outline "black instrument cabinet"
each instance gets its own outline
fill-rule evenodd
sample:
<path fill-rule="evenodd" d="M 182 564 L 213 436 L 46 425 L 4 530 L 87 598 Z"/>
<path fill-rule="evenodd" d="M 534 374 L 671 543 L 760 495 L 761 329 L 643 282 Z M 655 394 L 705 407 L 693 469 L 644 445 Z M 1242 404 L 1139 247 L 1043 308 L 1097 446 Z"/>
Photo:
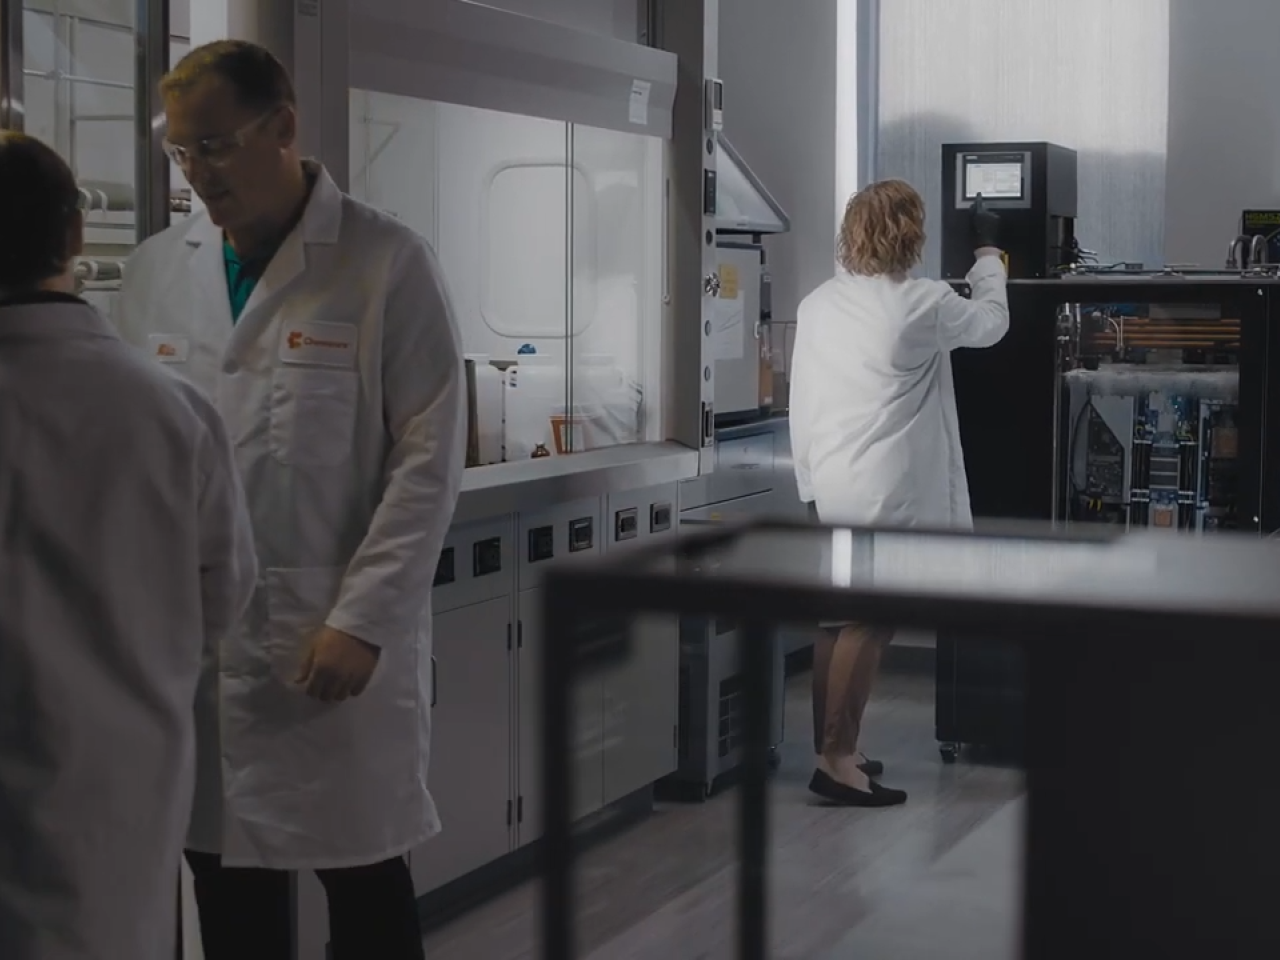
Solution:
<path fill-rule="evenodd" d="M 1280 370 L 1280 279 L 1225 274 L 1204 276 L 1091 276 L 1009 281 L 1010 331 L 998 345 L 985 350 L 955 350 L 952 361 L 961 436 L 975 526 L 988 519 L 1062 522 L 1073 511 L 1071 481 L 1064 481 L 1063 438 L 1071 433 L 1064 373 L 1071 364 L 1064 356 L 1079 348 L 1079 320 L 1073 329 L 1065 305 L 1160 305 L 1165 308 L 1214 306 L 1233 325 L 1238 318 L 1238 404 L 1234 409 L 1238 479 L 1233 489 L 1233 529 L 1267 535 L 1280 527 L 1280 448 L 1278 442 L 1280 387 L 1271 386 Z M 1016 758 L 1021 755 L 1026 704 L 1023 645 L 985 637 L 944 633 L 936 639 L 936 734 L 944 762 L 953 762 L 965 746 Z"/>

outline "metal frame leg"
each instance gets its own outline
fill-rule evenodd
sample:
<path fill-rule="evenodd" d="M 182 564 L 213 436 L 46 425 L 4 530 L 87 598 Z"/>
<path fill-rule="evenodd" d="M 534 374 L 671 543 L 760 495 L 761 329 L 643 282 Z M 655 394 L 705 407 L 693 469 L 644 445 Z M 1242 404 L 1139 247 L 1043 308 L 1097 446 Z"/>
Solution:
<path fill-rule="evenodd" d="M 573 706 L 571 693 L 577 670 L 576 648 L 572 641 L 579 633 L 581 616 L 575 613 L 574 598 L 553 580 L 547 584 L 543 608 L 544 638 L 540 674 L 542 713 L 542 807 L 544 819 L 542 913 L 542 957 L 546 960 L 574 960 L 576 953 L 573 917 L 573 865 L 574 855 L 571 816 L 573 783 L 572 740 Z"/>
<path fill-rule="evenodd" d="M 739 960 L 765 960 L 768 953 L 768 893 L 767 888 L 768 848 L 768 782 L 770 771 L 774 631 L 770 624 L 752 623 L 744 626 L 740 639 L 744 690 L 743 713 L 744 755 L 739 803 L 738 951 Z"/>
<path fill-rule="evenodd" d="M 184 960 L 185 912 L 183 908 L 183 897 L 181 867 L 179 867 L 178 874 L 176 896 L 177 900 L 176 904 L 175 943 L 175 960 Z"/>

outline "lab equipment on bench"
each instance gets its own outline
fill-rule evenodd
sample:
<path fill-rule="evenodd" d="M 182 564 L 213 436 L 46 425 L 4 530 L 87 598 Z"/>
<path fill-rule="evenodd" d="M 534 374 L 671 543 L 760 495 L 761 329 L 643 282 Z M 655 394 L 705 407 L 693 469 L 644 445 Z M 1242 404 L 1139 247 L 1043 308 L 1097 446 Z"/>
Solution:
<path fill-rule="evenodd" d="M 1280 279 L 1223 272 L 1187 274 L 1115 271 L 1104 274 L 1009 282 L 1010 331 L 999 345 L 984 351 L 956 351 L 952 357 L 960 428 L 975 524 L 992 519 L 1040 520 L 1064 528 L 1147 530 L 1169 535 L 1211 535 L 1224 531 L 1266 533 L 1280 526 L 1280 479 L 1274 466 L 1280 442 L 1263 428 L 1280 415 L 1280 400 L 1266 386 L 1280 368 L 1280 348 L 1269 333 L 1280 321 Z M 945 761 L 954 761 L 962 744 L 1015 752 L 1021 747 L 1026 687 L 1022 651 L 1015 645 L 964 634 L 937 638 L 937 735 Z"/>
<path fill-rule="evenodd" d="M 505 401 L 504 374 L 484 355 L 469 355 L 465 358 L 467 379 L 469 421 L 468 466 L 492 465 L 504 460 Z"/>
<path fill-rule="evenodd" d="M 1240 233 L 1230 244 L 1226 266 L 1227 270 L 1258 270 L 1275 265 L 1280 265 L 1280 211 L 1252 209 L 1242 211 L 1240 223 Z"/>
<path fill-rule="evenodd" d="M 970 209 L 980 196 L 988 209 L 999 215 L 1001 246 L 1006 253 L 1009 278 L 1017 279 L 1051 277 L 1057 269 L 1075 263 L 1079 256 L 1075 233 L 1077 210 L 1077 157 L 1074 151 L 1052 143 L 1030 142 L 1026 143 L 953 144 L 942 146 L 942 268 L 944 280 L 962 280 L 972 265 L 973 255 Z"/>

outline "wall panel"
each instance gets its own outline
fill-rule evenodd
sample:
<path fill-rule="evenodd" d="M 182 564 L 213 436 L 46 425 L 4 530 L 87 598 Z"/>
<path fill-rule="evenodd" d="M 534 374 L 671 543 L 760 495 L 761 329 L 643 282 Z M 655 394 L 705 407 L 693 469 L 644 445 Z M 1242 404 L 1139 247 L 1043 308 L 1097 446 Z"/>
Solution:
<path fill-rule="evenodd" d="M 940 147 L 944 142 L 1030 140 L 1051 140 L 1079 151 L 1080 200 L 1078 230 L 1082 244 L 1106 260 L 1138 260 L 1148 264 L 1162 264 L 1169 104 L 1169 0 L 962 0 L 893 0 L 881 4 L 878 177 L 903 177 L 922 190 L 934 225 L 923 269 L 936 275 L 940 265 L 936 223 L 940 198 Z"/>

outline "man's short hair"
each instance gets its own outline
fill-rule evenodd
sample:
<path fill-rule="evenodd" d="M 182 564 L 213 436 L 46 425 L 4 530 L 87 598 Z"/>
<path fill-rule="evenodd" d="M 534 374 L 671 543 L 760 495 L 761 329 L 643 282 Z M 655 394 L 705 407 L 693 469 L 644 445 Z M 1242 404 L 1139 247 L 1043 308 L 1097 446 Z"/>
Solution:
<path fill-rule="evenodd" d="M 841 266 L 850 273 L 871 276 L 900 274 L 908 271 L 918 263 L 924 246 L 925 205 L 915 188 L 900 180 L 886 180 L 871 184 L 853 196 L 848 202 L 837 242 L 837 253 Z"/>
<path fill-rule="evenodd" d="M 282 104 L 296 106 L 295 89 L 287 70 L 277 57 L 263 47 L 246 41 L 228 39 L 215 41 L 195 48 L 180 60 L 161 82 L 161 93 L 166 97 L 188 91 L 211 76 L 220 78 L 230 84 L 240 105 L 248 109 L 265 111 Z"/>

